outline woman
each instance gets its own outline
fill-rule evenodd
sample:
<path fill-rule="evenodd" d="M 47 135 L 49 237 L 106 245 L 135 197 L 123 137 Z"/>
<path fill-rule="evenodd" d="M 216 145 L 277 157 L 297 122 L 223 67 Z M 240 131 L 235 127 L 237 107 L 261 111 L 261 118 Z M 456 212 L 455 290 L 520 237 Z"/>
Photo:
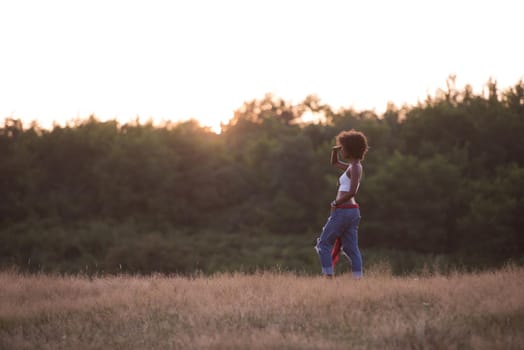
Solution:
<path fill-rule="evenodd" d="M 355 199 L 362 175 L 362 161 L 368 149 L 367 138 L 363 133 L 353 130 L 343 131 L 336 136 L 337 146 L 332 147 L 331 158 L 331 164 L 344 171 L 339 179 L 339 185 L 336 199 L 331 202 L 331 213 L 317 241 L 316 249 L 319 256 L 323 275 L 333 276 L 333 264 L 331 252 L 335 241 L 339 238 L 341 242 L 343 253 L 351 260 L 353 277 L 362 278 L 362 260 L 358 244 L 358 227 L 360 220 L 360 212 L 358 204 Z M 338 157 L 339 150 L 342 157 L 348 160 L 348 163 L 340 161 Z"/>

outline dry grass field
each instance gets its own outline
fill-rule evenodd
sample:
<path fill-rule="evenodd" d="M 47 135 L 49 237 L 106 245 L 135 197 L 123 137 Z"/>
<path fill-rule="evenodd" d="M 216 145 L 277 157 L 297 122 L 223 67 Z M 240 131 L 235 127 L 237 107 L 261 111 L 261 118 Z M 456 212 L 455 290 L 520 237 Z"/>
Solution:
<path fill-rule="evenodd" d="M 10 271 L 0 272 L 0 349 L 524 349 L 524 268 L 508 267 L 501 270 L 471 274 L 461 274 L 394 277 L 385 269 L 368 272 L 365 278 L 359 281 L 352 280 L 348 275 L 341 275 L 332 280 L 284 273 L 263 272 L 254 274 L 222 274 L 211 276 L 182 277 L 157 275 L 144 277 L 123 275 L 92 278 L 79 276 L 25 275 Z"/>

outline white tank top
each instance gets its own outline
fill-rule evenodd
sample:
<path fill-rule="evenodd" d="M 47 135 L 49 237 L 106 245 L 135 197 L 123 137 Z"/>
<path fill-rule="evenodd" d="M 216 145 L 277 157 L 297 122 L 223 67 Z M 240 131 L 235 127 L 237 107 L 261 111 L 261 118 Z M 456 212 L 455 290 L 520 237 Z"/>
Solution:
<path fill-rule="evenodd" d="M 341 191 L 345 192 L 349 192 L 351 185 L 351 180 L 348 176 L 345 170 L 342 175 L 339 178 L 339 186 L 338 191 L 341 192 Z"/>

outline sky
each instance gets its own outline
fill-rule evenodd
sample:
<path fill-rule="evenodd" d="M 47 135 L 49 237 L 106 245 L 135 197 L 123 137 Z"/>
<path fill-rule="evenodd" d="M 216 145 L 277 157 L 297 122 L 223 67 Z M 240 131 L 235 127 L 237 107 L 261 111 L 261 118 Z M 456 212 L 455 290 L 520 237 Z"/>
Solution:
<path fill-rule="evenodd" d="M 292 103 L 300 103 L 307 95 L 314 94 L 334 109 L 342 108 L 369 109 L 383 114 L 388 102 L 413 105 L 446 85 L 449 74 L 456 74 L 458 88 L 470 83 L 478 93 L 490 78 L 496 79 L 500 88 L 513 86 L 524 77 L 524 0 L 477 1 L 461 0 L 314 0 L 193 0 L 181 1 L 85 0 L 0 0 L 0 118 L 13 117 L 28 121 L 35 120 L 45 127 L 94 114 L 100 119 L 139 120 L 180 121 L 193 118 L 217 131 L 221 122 L 226 123 L 244 102 L 262 98 L 267 92 Z"/>

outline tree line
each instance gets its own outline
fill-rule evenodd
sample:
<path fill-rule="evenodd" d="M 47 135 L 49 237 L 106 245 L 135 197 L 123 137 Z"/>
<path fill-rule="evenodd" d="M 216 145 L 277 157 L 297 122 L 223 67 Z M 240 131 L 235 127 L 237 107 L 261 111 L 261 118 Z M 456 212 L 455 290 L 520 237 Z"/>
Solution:
<path fill-rule="evenodd" d="M 495 81 L 488 81 L 485 93 L 474 93 L 470 86 L 457 90 L 454 77 L 449 77 L 447 87 L 413 106 L 389 106 L 384 114 L 347 108 L 334 110 L 312 94 L 296 105 L 272 95 L 244 103 L 218 135 L 192 121 L 155 125 L 151 122 L 121 124 L 117 121 L 99 121 L 94 117 L 46 130 L 35 124 L 25 128 L 19 119 L 7 118 L 0 130 L 0 238 L 3 242 L 0 253 L 4 260 L 23 255 L 21 245 L 13 243 L 23 232 L 11 228 L 21 223 L 65 225 L 94 222 L 136 222 L 154 227 L 165 225 L 198 235 L 199 231 L 253 235 L 260 233 L 313 236 L 320 231 L 327 217 L 330 203 L 336 193 L 338 171 L 329 165 L 330 148 L 340 130 L 357 129 L 367 134 L 370 149 L 364 161 L 364 175 L 357 199 L 361 206 L 362 218 L 360 240 L 363 248 L 380 248 L 471 257 L 484 264 L 508 259 L 524 262 L 524 140 L 524 81 L 500 92 Z M 301 116 L 307 112 L 322 116 L 322 121 L 302 124 Z"/>

